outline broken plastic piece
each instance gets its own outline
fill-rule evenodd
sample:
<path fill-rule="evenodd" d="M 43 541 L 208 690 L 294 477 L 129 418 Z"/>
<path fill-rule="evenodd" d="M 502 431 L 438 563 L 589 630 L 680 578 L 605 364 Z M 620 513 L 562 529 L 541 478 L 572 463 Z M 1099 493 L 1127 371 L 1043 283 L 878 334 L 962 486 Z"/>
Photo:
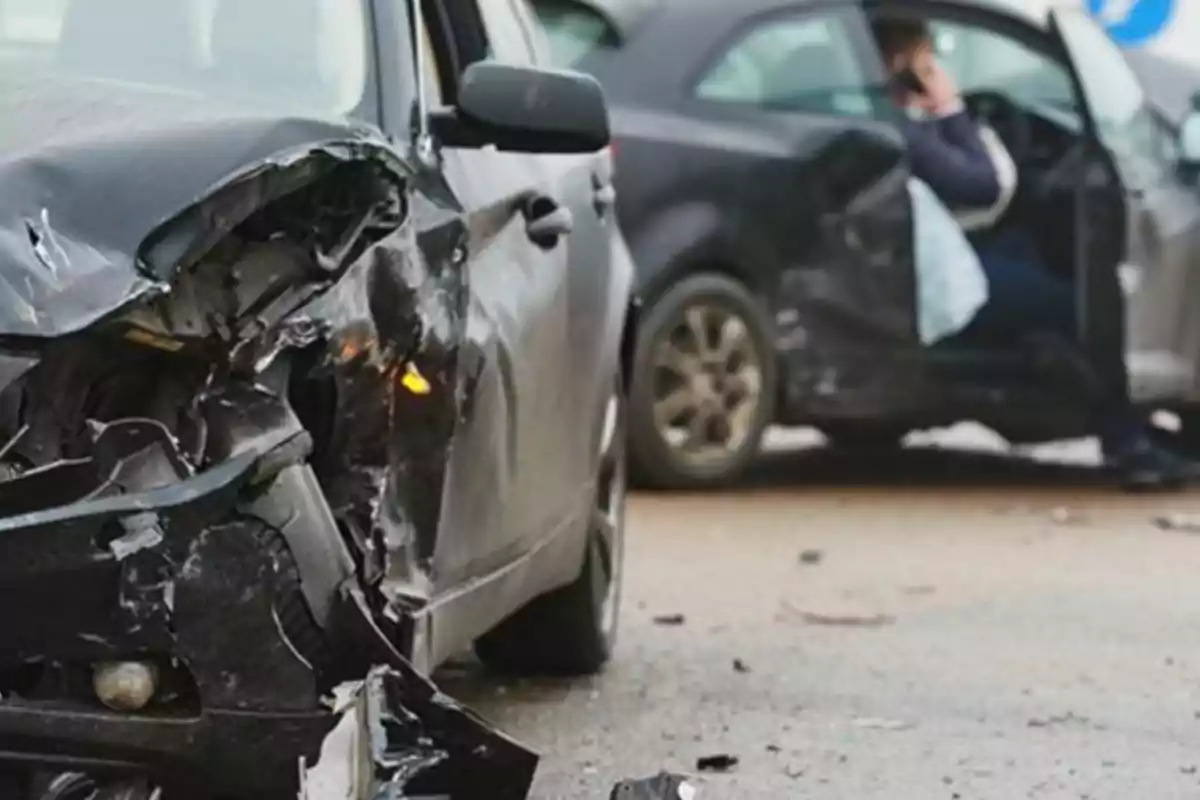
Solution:
<path fill-rule="evenodd" d="M 739 760 L 737 757 L 730 754 L 716 754 L 708 756 L 697 758 L 696 767 L 698 771 L 705 772 L 727 772 L 737 767 Z"/>
<path fill-rule="evenodd" d="M 609 800 L 694 800 L 698 791 L 682 776 L 664 772 L 652 778 L 636 780 L 628 779 L 617 784 L 610 795 Z"/>
<path fill-rule="evenodd" d="M 1200 515 L 1184 514 L 1173 514 L 1159 517 L 1154 520 L 1155 526 L 1162 530 L 1180 532 L 1190 534 L 1200 534 Z"/>
<path fill-rule="evenodd" d="M 317 764 L 309 769 L 301 762 L 299 800 L 399 800 L 406 797 L 491 798 L 498 800 L 524 800 L 528 794 L 539 757 L 443 695 L 414 671 L 374 668 L 362 683 L 339 688 L 336 708 L 342 710 L 342 718 L 325 740 Z"/>

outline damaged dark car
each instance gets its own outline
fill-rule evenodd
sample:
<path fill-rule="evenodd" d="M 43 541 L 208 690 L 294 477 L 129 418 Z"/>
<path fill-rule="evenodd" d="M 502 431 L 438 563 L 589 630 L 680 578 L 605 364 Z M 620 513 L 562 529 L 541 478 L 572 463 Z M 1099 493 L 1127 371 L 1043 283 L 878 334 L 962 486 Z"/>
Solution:
<path fill-rule="evenodd" d="M 487 666 L 519 673 L 587 674 L 601 669 L 611 654 L 619 598 L 625 489 L 623 388 L 632 315 L 632 266 L 614 221 L 607 109 L 598 83 L 583 74 L 548 69 L 521 4 L 385 0 L 0 0 L 0 601 L 0 796 L 10 799 L 322 797 L 301 783 L 345 712 L 334 689 L 366 678 L 374 771 L 350 796 L 430 794 L 524 798 L 536 758 L 439 694 L 424 676 L 451 655 L 472 645 Z"/>
<path fill-rule="evenodd" d="M 771 424 L 817 427 L 836 446 L 870 452 L 896 446 L 912 431 L 977 420 L 1017 445 L 1088 436 L 1096 380 L 1064 349 L 1127 362 L 1131 396 L 1145 411 L 1174 411 L 1181 426 L 1163 437 L 1183 454 L 1200 454 L 1200 329 L 1196 309 L 1200 256 L 1200 207 L 1194 179 L 1200 159 L 1180 138 L 1179 122 L 1193 107 L 1186 75 L 1161 63 L 1141 81 L 1085 9 L 985 0 L 534 0 L 561 62 L 598 76 L 610 101 L 616 145 L 620 220 L 633 252 L 643 304 L 629 408 L 631 474 L 645 486 L 696 489 L 735 482 L 755 460 L 764 431 Z M 1017 174 L 1015 190 L 988 209 L 954 209 L 964 230 L 980 240 L 1012 233 L 1034 242 L 1037 258 L 1074 289 L 1075 349 L 1035 337 L 1007 344 L 947 339 L 926 347 L 920 336 L 914 214 L 908 190 L 909 158 L 870 21 L 884 16 L 922 21 L 932 30 L 940 61 L 963 94 L 972 118 L 993 130 Z"/>

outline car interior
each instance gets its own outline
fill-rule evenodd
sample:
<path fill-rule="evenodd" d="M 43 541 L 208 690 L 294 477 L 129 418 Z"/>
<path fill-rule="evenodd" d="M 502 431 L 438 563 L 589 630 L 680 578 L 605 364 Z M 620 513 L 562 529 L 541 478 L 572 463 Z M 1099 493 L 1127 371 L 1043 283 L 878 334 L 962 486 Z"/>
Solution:
<path fill-rule="evenodd" d="M 924 18 L 932 33 L 938 60 L 960 87 L 969 112 L 984 130 L 984 139 L 1002 176 L 1010 169 L 1015 172 L 1016 181 L 992 209 L 951 209 L 977 244 L 1006 231 L 1019 231 L 1031 235 L 1043 265 L 1064 279 L 1074 283 L 1078 242 L 1078 187 L 1085 170 L 1094 166 L 1081 144 L 1082 117 L 1067 67 L 1035 42 L 1019 41 L 1006 33 L 955 21 Z M 1052 391 L 1092 385 L 1090 368 L 1044 335 L 1033 335 L 1028 341 L 993 347 L 967 345 L 953 337 L 930 348 L 937 374 L 956 384 L 974 384 L 986 391 L 993 387 L 1027 386 Z M 1118 230 L 1125 225 L 1124 202 L 1088 203 L 1088 225 Z M 1096 266 L 1096 258 L 1089 254 L 1089 265 Z"/>

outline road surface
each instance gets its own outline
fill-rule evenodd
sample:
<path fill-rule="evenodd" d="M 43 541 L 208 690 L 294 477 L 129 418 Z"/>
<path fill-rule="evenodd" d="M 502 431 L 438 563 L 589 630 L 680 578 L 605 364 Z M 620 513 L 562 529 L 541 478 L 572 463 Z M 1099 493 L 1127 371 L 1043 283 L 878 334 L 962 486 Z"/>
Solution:
<path fill-rule="evenodd" d="M 694 774 L 696 758 L 725 752 L 741 760 L 734 772 L 698 775 L 699 800 L 813 798 L 902 800 L 1052 798 L 1200 798 L 1200 536 L 1154 526 L 1158 515 L 1200 513 L 1200 494 L 1132 498 L 1110 491 L 1090 471 L 996 456 L 919 449 L 857 460 L 823 452 L 775 453 L 746 489 L 707 496 L 638 496 L 632 504 L 622 636 L 614 665 L 602 678 L 584 682 L 503 684 L 466 665 L 447 671 L 443 687 L 544 754 L 535 797 L 558 800 L 602 800 L 615 780 L 670 769 Z M 656 617 L 682 614 L 682 625 L 657 624 Z"/>

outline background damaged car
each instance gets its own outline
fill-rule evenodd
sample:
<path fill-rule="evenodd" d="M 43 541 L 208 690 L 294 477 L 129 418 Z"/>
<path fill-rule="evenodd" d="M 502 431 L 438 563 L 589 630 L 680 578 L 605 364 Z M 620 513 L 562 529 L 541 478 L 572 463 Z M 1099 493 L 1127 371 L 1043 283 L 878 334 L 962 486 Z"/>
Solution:
<path fill-rule="evenodd" d="M 1132 57 L 1144 76 L 1140 81 L 1117 46 L 1082 8 L 1037 9 L 1006 0 L 531 0 L 549 31 L 559 63 L 596 74 L 609 97 L 617 156 L 618 214 L 639 271 L 639 293 L 644 299 L 629 407 L 631 471 L 647 487 L 694 488 L 733 482 L 754 462 L 769 424 L 818 427 L 835 445 L 869 451 L 898 445 L 910 431 L 978 420 L 1017 445 L 1086 436 L 1095 379 L 1040 340 L 983 348 L 949 339 L 929 349 L 919 339 L 908 157 L 869 21 L 883 14 L 927 21 L 943 65 L 960 88 L 974 117 L 995 130 L 1020 174 L 1016 190 L 989 209 L 953 209 L 978 238 L 1016 229 L 1037 243 L 1040 259 L 1077 288 L 1076 339 L 1088 353 L 1126 352 L 1133 398 L 1147 409 L 1176 411 L 1182 428 L 1170 443 L 1185 453 L 1200 453 L 1200 331 L 1196 319 L 1200 210 L 1194 179 L 1200 154 L 1182 145 L 1179 123 L 1193 110 L 1194 71 L 1152 56 Z"/>
<path fill-rule="evenodd" d="M 0 533 L 0 778 L 0 797 L 89 797 L 97 781 L 114 797 L 141 798 L 161 784 L 167 796 L 296 797 L 301 755 L 311 764 L 339 716 L 327 700 L 334 687 L 387 666 L 391 738 L 405 767 L 393 790 L 412 779 L 458 797 L 466 779 L 483 782 L 490 797 L 524 797 L 535 759 L 439 695 L 420 676 L 472 641 L 487 664 L 508 670 L 586 673 L 604 666 L 615 633 L 624 507 L 622 370 L 632 268 L 611 218 L 607 114 L 599 85 L 580 74 L 544 71 L 530 21 L 506 4 L 426 3 L 422 12 L 399 0 L 58 0 L 4 0 L 0 5 Z"/>

